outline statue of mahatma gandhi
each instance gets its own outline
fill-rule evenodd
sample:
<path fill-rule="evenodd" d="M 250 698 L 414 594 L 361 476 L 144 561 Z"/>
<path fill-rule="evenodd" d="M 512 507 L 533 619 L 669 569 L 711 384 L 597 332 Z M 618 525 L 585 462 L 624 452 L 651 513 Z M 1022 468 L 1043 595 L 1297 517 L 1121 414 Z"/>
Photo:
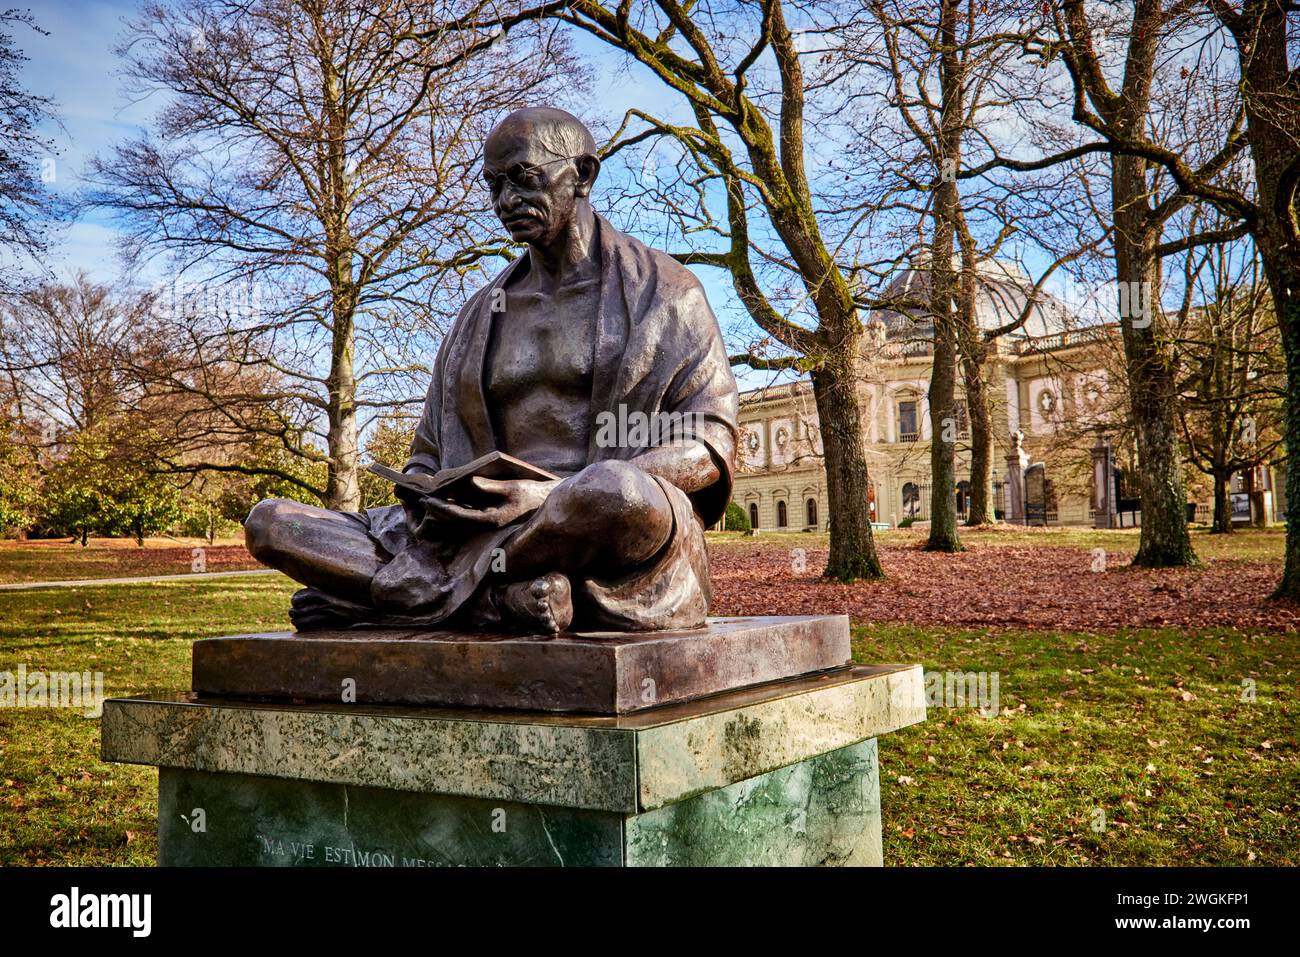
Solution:
<path fill-rule="evenodd" d="M 257 503 L 244 523 L 248 548 L 255 557 L 307 586 L 294 595 L 290 616 L 299 630 L 358 625 L 417 626 L 535 632 L 679 629 L 703 625 L 711 591 L 702 529 L 721 518 L 731 491 L 737 435 L 737 390 L 715 317 L 695 276 L 672 258 L 618 231 L 593 211 L 588 198 L 600 168 L 593 137 L 581 122 L 561 109 L 533 108 L 513 112 L 491 132 L 485 145 L 483 176 L 499 218 L 513 239 L 528 249 L 467 302 L 441 345 L 405 472 L 439 473 L 499 450 L 555 475 L 555 480 L 472 478 L 484 500 L 475 505 L 397 487 L 400 504 L 347 514 L 280 499 Z"/>

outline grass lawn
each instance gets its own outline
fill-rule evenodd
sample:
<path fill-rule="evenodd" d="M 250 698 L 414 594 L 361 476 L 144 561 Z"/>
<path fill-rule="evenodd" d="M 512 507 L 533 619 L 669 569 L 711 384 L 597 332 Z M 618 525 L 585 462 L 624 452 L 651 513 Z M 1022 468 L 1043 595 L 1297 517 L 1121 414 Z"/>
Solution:
<path fill-rule="evenodd" d="M 214 634 L 287 628 L 286 605 L 294 586 L 280 576 L 0 593 L 0 671 L 14 672 L 20 663 L 30 671 L 102 671 L 107 697 L 188 689 L 191 641 Z M 99 760 L 99 722 L 74 710 L 0 709 L 0 866 L 20 864 L 99 865 L 121 864 L 152 865 L 156 862 L 156 769 L 104 763 Z"/>
<path fill-rule="evenodd" d="M 1297 743 L 1297 636 L 1249 628 L 1058 631 L 926 626 L 884 621 L 855 629 L 855 657 L 864 662 L 920 661 L 928 671 L 997 672 L 1001 711 L 987 717 L 972 709 L 932 707 L 928 722 L 881 739 L 881 777 L 886 861 L 897 864 L 1092 864 L 1119 865 L 1300 864 L 1300 762 Z M 0 593 L 0 670 L 102 671 L 109 696 L 188 688 L 190 641 L 215 634 L 287 628 L 286 607 L 294 585 L 276 576 Z M 99 762 L 98 722 L 73 711 L 0 710 L 0 864 L 153 864 L 155 857 L 156 771 Z M 1258 532 L 1223 539 L 1197 536 L 1197 547 L 1206 558 L 1274 560 L 1282 541 Z M 1069 547 L 1118 549 L 1115 533 L 1049 532 L 1032 534 Z M 998 532 L 970 534 L 972 547 L 996 547 Z M 744 539 L 716 536 L 718 550 L 743 549 Z M 1255 700 L 1241 700 L 1251 681 Z"/>
<path fill-rule="evenodd" d="M 927 721 L 880 740 L 885 860 L 900 864 L 1173 865 L 1300 864 L 1300 754 L 1297 750 L 1297 653 L 1295 636 L 1165 629 L 1111 634 L 955 631 L 876 626 L 855 630 L 856 659 L 916 661 L 918 647 L 926 671 L 998 672 L 1000 714 L 990 718 L 971 708 L 930 708 Z M 1254 681 L 1254 702 L 1242 701 L 1245 680 Z"/>

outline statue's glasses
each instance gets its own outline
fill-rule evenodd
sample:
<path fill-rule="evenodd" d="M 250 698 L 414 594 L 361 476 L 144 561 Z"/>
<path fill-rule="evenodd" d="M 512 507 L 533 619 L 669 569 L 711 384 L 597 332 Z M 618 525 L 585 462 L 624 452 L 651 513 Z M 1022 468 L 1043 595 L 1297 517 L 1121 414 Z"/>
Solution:
<path fill-rule="evenodd" d="M 574 156 L 566 156 L 538 164 L 514 163 L 502 173 L 491 174 L 484 170 L 482 176 L 483 181 L 492 194 L 496 195 L 503 187 L 506 180 L 517 188 L 528 190 L 536 189 L 539 184 L 539 176 L 541 169 L 562 162 L 573 160 L 579 158 Z"/>

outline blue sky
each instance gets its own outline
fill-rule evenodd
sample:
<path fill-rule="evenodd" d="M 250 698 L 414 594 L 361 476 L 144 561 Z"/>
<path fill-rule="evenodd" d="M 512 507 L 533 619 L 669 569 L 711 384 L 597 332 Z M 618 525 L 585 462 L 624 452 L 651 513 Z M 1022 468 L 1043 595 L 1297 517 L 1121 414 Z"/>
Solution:
<path fill-rule="evenodd" d="M 136 131 L 150 111 L 147 105 L 129 105 L 119 90 L 118 62 L 111 49 L 122 30 L 122 17 L 134 9 L 135 5 L 72 0 L 44 1 L 30 7 L 39 25 L 50 34 L 45 37 L 28 30 L 16 30 L 15 40 L 29 58 L 24 73 L 28 89 L 55 98 L 63 128 L 49 127 L 57 149 L 54 190 L 67 196 L 78 187 L 88 158 L 99 152 L 106 152 L 113 143 Z M 118 275 L 113 251 L 116 233 L 106 219 L 90 217 L 70 227 L 49 265 L 62 274 L 82 268 L 97 279 L 109 280 Z"/>

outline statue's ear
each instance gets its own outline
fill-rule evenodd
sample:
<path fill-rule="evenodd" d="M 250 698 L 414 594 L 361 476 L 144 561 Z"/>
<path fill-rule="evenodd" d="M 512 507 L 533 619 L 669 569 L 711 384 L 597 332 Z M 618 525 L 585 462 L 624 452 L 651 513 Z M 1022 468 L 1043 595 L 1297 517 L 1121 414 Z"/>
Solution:
<path fill-rule="evenodd" d="M 574 193 L 579 197 L 585 198 L 589 195 L 601 168 L 601 162 L 597 157 L 591 154 L 586 154 L 577 158 L 576 165 L 578 177 Z"/>

